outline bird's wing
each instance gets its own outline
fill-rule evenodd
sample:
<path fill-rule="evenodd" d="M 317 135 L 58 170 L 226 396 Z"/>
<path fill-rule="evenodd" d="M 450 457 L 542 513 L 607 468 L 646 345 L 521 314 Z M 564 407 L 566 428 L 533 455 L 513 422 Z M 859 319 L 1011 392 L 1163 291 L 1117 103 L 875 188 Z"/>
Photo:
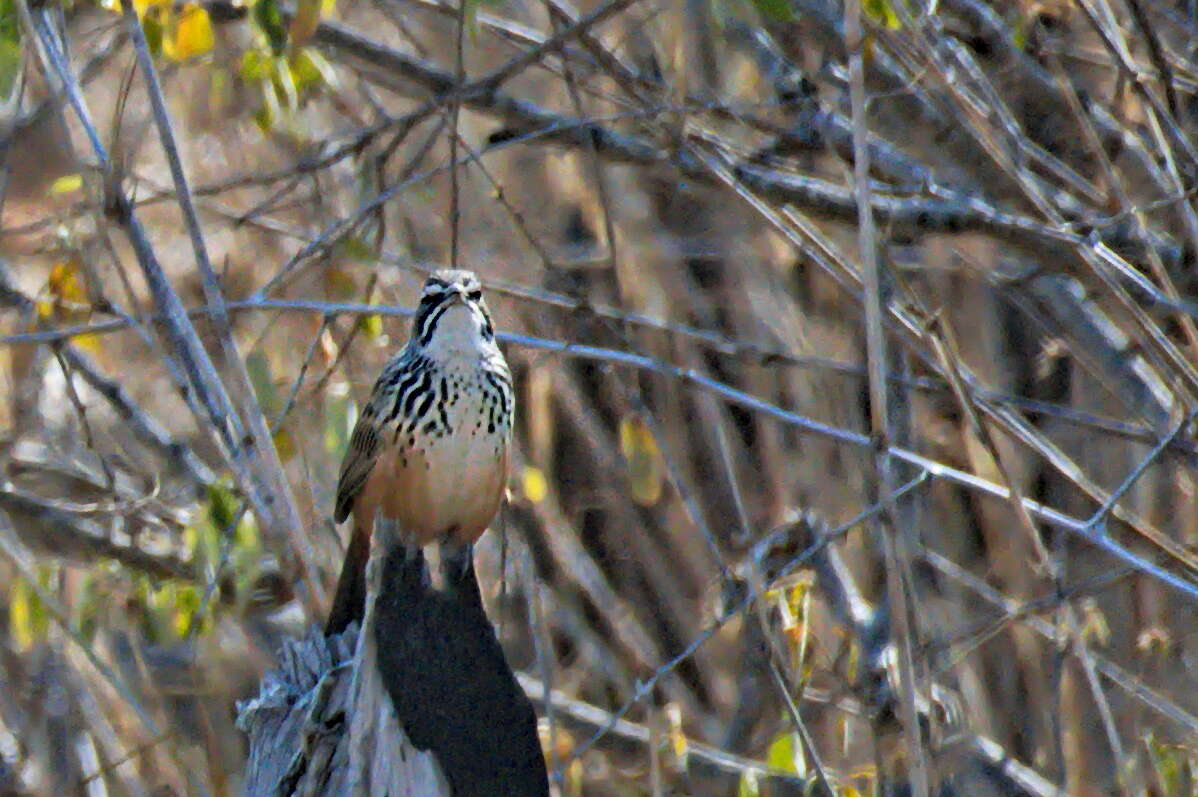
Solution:
<path fill-rule="evenodd" d="M 337 523 L 344 521 L 351 512 L 355 498 L 362 488 L 376 461 L 381 441 L 376 419 L 363 416 L 357 422 L 352 435 L 341 467 L 336 498 L 334 518 Z"/>
<path fill-rule="evenodd" d="M 402 356 L 390 362 L 382 371 L 363 410 L 356 423 L 341 465 L 335 507 L 334 518 L 337 523 L 343 522 L 352 511 L 355 498 L 362 489 L 374 466 L 383 442 L 383 426 L 385 422 L 387 405 L 397 399 L 394 388 L 408 364 L 408 358 Z"/>

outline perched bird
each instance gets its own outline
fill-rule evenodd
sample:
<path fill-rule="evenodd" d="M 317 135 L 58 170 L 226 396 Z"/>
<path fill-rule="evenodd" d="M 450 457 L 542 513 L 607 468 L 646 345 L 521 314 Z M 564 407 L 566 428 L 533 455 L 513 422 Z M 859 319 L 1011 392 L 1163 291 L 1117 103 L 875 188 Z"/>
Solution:
<path fill-rule="evenodd" d="M 353 527 L 337 589 L 325 629 L 328 634 L 338 633 L 363 616 L 366 592 L 365 567 L 370 555 L 370 539 L 376 511 L 398 522 L 413 547 L 440 542 L 446 558 L 464 569 L 472 557 L 472 545 L 491 523 L 505 494 L 514 400 L 510 370 L 495 341 L 494 329 L 477 277 L 467 270 L 439 270 L 426 280 L 407 345 L 385 365 L 355 426 L 340 472 L 334 516 L 338 524 L 353 514 Z"/>
<path fill-rule="evenodd" d="M 353 530 L 325 632 L 331 635 L 364 618 L 367 593 L 366 567 L 377 517 L 381 560 L 372 613 L 362 632 L 373 636 L 379 674 L 407 736 L 418 749 L 433 751 L 455 797 L 549 797 L 548 776 L 537 733 L 535 710 L 513 675 L 483 605 L 473 566 L 472 545 L 492 521 L 505 493 L 514 404 L 511 373 L 495 341 L 494 328 L 476 276 L 468 271 L 441 270 L 428 277 L 405 349 L 386 364 L 357 422 L 341 469 L 335 507 L 336 522 L 353 517 Z M 423 549 L 432 543 L 439 555 L 430 567 Z"/>

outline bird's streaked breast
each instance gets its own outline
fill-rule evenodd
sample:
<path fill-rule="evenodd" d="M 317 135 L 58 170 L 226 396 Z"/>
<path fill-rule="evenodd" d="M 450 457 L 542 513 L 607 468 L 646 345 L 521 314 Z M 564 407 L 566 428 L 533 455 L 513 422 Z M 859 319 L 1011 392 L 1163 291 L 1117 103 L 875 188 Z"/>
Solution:
<path fill-rule="evenodd" d="M 376 499 L 385 513 L 397 519 L 419 545 L 448 535 L 462 542 L 473 541 L 486 529 L 497 511 L 505 490 L 512 417 L 511 381 L 501 359 L 488 367 L 468 363 L 425 368 L 420 398 L 413 400 L 413 411 L 399 413 L 404 422 L 392 425 L 372 481 L 381 492 Z"/>

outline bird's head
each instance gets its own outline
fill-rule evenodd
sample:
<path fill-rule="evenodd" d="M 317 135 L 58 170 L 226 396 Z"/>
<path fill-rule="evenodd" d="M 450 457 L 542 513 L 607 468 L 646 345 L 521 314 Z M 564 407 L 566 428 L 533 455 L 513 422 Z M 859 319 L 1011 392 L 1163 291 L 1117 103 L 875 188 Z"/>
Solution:
<path fill-rule="evenodd" d="M 426 280 L 413 325 L 412 339 L 430 355 L 448 355 L 475 352 L 494 345 L 494 329 L 489 312 L 482 295 L 481 284 L 473 271 L 446 269 L 436 271 Z"/>

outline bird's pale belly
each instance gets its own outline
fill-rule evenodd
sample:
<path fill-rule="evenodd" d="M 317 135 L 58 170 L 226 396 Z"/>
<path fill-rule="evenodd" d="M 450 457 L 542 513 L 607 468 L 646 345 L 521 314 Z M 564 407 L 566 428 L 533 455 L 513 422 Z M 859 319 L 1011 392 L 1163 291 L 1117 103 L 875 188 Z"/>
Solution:
<path fill-rule="evenodd" d="M 506 488 L 508 453 L 508 429 L 489 427 L 486 413 L 466 412 L 460 403 L 449 408 L 443 423 L 404 439 L 402 434 L 380 453 L 371 486 L 378 491 L 378 505 L 387 517 L 395 518 L 413 543 L 424 545 L 435 540 L 450 539 L 460 543 L 473 542 L 483 533 L 497 512 Z"/>

